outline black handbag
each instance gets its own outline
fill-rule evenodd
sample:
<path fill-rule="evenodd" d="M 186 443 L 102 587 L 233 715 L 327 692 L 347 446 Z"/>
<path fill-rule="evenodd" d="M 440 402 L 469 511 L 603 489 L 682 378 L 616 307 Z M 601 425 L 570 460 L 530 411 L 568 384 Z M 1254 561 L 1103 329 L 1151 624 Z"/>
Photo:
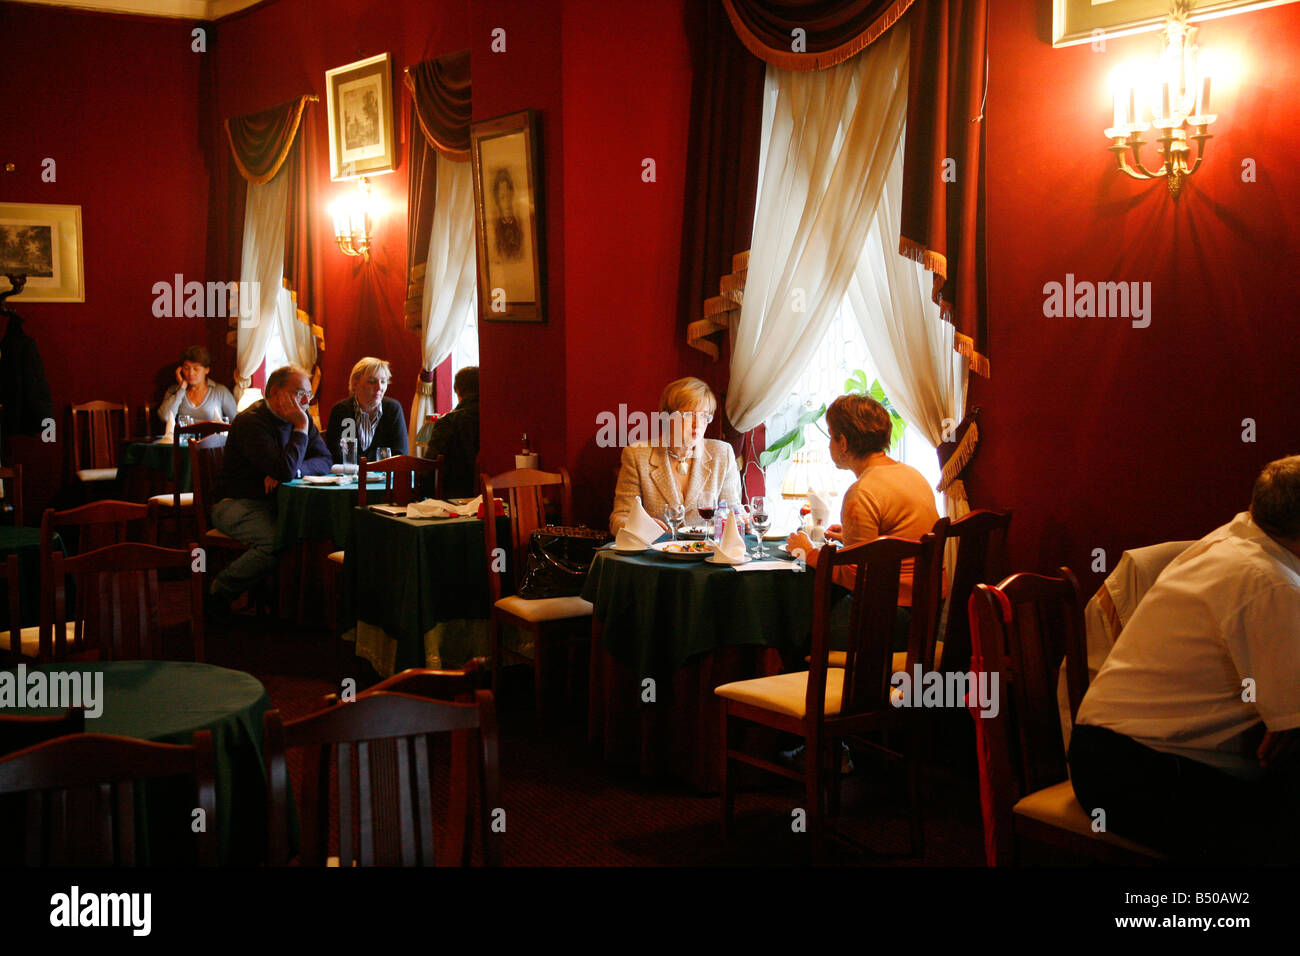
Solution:
<path fill-rule="evenodd" d="M 538 599 L 577 595 L 581 593 L 596 550 L 611 538 L 605 531 L 583 527 L 547 526 L 532 532 L 518 595 L 526 599 Z"/>

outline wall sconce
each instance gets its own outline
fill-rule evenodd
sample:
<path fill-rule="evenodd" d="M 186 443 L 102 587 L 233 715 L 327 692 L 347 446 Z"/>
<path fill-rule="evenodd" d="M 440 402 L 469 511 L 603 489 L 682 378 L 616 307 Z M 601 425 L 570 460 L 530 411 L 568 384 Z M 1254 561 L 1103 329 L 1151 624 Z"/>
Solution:
<path fill-rule="evenodd" d="M 1107 148 L 1115 155 L 1119 171 L 1139 181 L 1165 177 L 1171 196 L 1177 200 L 1184 180 L 1198 170 L 1204 158 L 1207 140 L 1213 136 L 1206 130 L 1218 117 L 1209 113 L 1211 81 L 1209 70 L 1201 63 L 1196 38 L 1198 28 L 1188 25 L 1186 4 L 1176 4 L 1162 32 L 1164 50 L 1158 62 L 1136 77 L 1130 70 L 1114 87 L 1114 125 L 1103 132 L 1113 143 Z M 1141 135 L 1153 128 L 1157 131 L 1157 151 L 1162 159 L 1161 165 L 1153 171 L 1143 164 L 1140 153 L 1146 142 Z M 1190 140 L 1197 141 L 1195 163 L 1190 162 Z"/>
<path fill-rule="evenodd" d="M 334 234 L 340 250 L 348 256 L 360 256 L 368 263 L 372 232 L 372 214 L 375 208 L 371 195 L 371 185 L 367 177 L 361 177 L 358 181 L 358 193 L 338 199 L 329 208 L 334 224 Z"/>

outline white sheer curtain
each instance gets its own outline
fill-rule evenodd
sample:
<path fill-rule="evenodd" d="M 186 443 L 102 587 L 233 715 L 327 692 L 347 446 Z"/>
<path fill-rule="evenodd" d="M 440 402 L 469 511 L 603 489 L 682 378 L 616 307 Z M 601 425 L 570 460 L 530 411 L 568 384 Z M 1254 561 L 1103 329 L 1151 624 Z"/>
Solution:
<path fill-rule="evenodd" d="M 900 255 L 896 247 L 900 228 L 904 152 L 900 145 L 888 169 L 883 193 L 872 217 L 865 244 L 847 288 L 848 304 L 862 331 L 882 386 L 901 416 L 936 448 L 944 438 L 945 419 L 954 430 L 964 415 L 968 363 L 953 348 L 954 327 L 941 319 L 939 307 L 930 299 L 931 277 L 920 264 Z M 969 510 L 958 483 L 945 490 L 946 513 L 954 520 Z"/>
<path fill-rule="evenodd" d="M 735 428 L 743 432 L 754 428 L 775 411 L 807 364 L 841 302 L 857 265 L 892 160 L 900 145 L 907 104 L 909 33 L 900 26 L 891 30 L 856 57 L 831 69 L 806 73 L 767 68 L 758 196 L 745 294 L 733 350 L 726 412 Z"/>
<path fill-rule="evenodd" d="M 425 272 L 422 326 L 422 368 L 433 369 L 448 357 L 477 307 L 472 171 L 469 162 L 450 161 L 439 152 L 436 161 L 436 195 Z M 414 437 L 427 416 L 436 410 L 432 383 L 419 382 L 413 399 L 410 418 L 410 434 Z"/>
<path fill-rule="evenodd" d="M 256 282 L 257 295 L 253 297 L 251 315 L 238 321 L 234 396 L 238 399 L 251 383 L 252 376 L 263 362 L 271 336 L 280 326 L 278 315 L 282 284 L 288 189 L 288 177 L 282 172 L 264 185 L 247 184 L 240 276 L 243 283 Z"/>

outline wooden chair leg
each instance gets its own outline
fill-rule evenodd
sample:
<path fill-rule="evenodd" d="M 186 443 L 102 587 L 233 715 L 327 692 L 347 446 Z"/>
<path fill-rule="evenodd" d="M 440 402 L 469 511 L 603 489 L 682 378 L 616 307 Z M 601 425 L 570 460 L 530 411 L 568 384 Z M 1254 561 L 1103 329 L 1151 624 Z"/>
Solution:
<path fill-rule="evenodd" d="M 841 811 L 841 793 L 842 775 L 840 771 L 842 739 L 834 737 L 830 742 L 830 752 L 829 765 L 831 778 L 829 816 L 838 817 Z"/>
<path fill-rule="evenodd" d="M 728 753 L 731 745 L 730 730 L 731 723 L 725 698 L 719 701 L 721 714 L 719 779 L 722 805 L 722 837 L 725 841 L 729 836 L 730 827 L 734 811 L 734 793 L 728 771 L 730 762 Z"/>
<path fill-rule="evenodd" d="M 814 865 L 822 865 L 825 857 L 823 799 L 824 795 L 823 776 L 823 739 L 809 735 L 805 741 L 805 796 L 808 832 L 811 843 L 811 855 Z"/>
<path fill-rule="evenodd" d="M 492 666 L 491 683 L 494 698 L 499 701 L 500 689 L 500 673 L 502 648 L 500 620 L 493 614 L 489 621 L 489 627 L 491 642 Z"/>
<path fill-rule="evenodd" d="M 603 717 L 602 704 L 603 700 L 602 663 L 602 644 L 601 627 L 599 621 L 593 616 L 592 620 L 589 658 L 588 697 L 588 718 L 587 737 L 590 747 L 595 748 L 603 738 Z"/>
<path fill-rule="evenodd" d="M 546 717 L 544 691 L 544 658 L 543 649 L 544 643 L 540 628 L 533 632 L 534 642 L 534 684 L 535 712 L 539 725 L 544 723 Z"/>
<path fill-rule="evenodd" d="M 919 775 L 920 763 L 915 745 L 917 741 L 909 741 L 910 746 L 905 757 L 908 783 L 911 850 L 913 856 L 923 856 L 923 821 Z"/>

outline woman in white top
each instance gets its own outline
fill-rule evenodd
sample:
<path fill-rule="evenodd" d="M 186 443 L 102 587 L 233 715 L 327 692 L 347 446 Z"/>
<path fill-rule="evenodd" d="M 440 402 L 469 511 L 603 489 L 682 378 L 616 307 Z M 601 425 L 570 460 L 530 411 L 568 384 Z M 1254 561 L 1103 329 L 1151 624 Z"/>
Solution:
<path fill-rule="evenodd" d="M 182 353 L 180 365 L 175 370 L 177 384 L 169 390 L 159 407 L 158 414 L 170 434 L 178 416 L 187 416 L 194 422 L 223 420 L 232 420 L 236 413 L 236 402 L 232 393 L 223 386 L 208 379 L 211 363 L 210 353 L 205 347 L 196 345 L 188 348 Z"/>
<path fill-rule="evenodd" d="M 717 400 L 707 384 L 698 378 L 686 377 L 668 384 L 661 395 L 659 414 L 650 432 L 651 443 L 625 447 L 610 522 L 611 533 L 616 534 L 626 523 L 638 495 L 650 516 L 667 528 L 662 519 L 665 504 L 682 504 L 686 510 L 685 525 L 690 526 L 703 521 L 697 508 L 702 504 L 717 505 L 724 501 L 733 508 L 743 503 L 740 475 L 732 447 L 728 443 L 703 437 L 717 409 Z"/>

